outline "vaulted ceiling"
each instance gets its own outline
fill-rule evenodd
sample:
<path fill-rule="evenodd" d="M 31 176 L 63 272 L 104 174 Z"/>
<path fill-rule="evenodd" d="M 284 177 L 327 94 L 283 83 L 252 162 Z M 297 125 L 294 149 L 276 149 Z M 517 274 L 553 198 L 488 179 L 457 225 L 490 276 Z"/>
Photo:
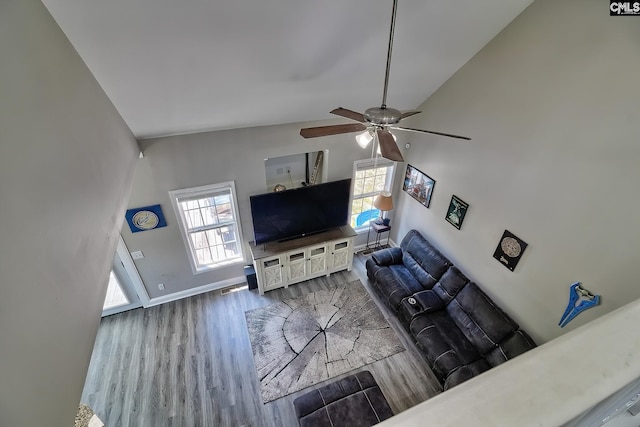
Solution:
<path fill-rule="evenodd" d="M 381 103 L 392 2 L 379 0 L 268 1 L 248 0 L 218 1 L 204 0 L 42 0 L 133 132 L 139 138 L 330 118 L 329 111 L 339 106 L 361 111 Z M 387 105 L 403 110 L 417 107 L 533 1 L 529 0 L 399 0 Z"/>

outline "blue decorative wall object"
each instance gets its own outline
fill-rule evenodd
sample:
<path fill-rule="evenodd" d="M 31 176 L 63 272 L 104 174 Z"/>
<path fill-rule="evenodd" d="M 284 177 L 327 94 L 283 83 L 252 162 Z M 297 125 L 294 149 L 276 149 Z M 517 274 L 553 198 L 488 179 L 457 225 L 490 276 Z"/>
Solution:
<path fill-rule="evenodd" d="M 600 295 L 595 295 L 580 285 L 580 282 L 576 282 L 570 286 L 569 293 L 569 299 L 568 304 L 564 313 L 560 320 L 559 325 L 563 328 L 578 315 L 584 311 L 599 304 L 600 302 Z"/>
<path fill-rule="evenodd" d="M 165 227 L 167 224 L 160 205 L 147 206 L 138 208 L 128 209 L 126 212 L 125 217 L 132 233 L 140 232 L 162 227 Z"/>

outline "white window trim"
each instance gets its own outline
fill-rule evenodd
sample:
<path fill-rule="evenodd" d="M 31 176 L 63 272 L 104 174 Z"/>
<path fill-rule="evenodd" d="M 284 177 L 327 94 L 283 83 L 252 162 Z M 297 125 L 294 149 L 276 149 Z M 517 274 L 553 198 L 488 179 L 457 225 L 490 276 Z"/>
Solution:
<path fill-rule="evenodd" d="M 246 260 L 244 241 L 239 214 L 235 185 L 235 181 L 229 181 L 221 183 L 183 189 L 169 191 L 171 203 L 179 223 L 179 227 L 180 231 L 190 263 L 191 268 L 194 275 L 205 273 L 221 268 L 239 264 L 244 264 Z M 231 195 L 232 209 L 235 221 L 234 225 L 236 229 L 237 235 L 236 239 L 238 243 L 241 259 L 222 262 L 209 266 L 198 267 L 195 257 L 195 249 L 187 231 L 187 222 L 183 211 L 178 203 L 178 198 L 195 198 L 225 189 L 231 189 Z"/>
<path fill-rule="evenodd" d="M 354 198 L 356 171 L 369 168 L 375 168 L 383 166 L 392 167 L 391 175 L 387 186 L 386 187 L 386 191 L 392 192 L 396 173 L 396 168 L 397 162 L 392 161 L 381 157 L 354 161 L 354 164 L 352 174 L 352 185 L 349 208 L 349 222 L 352 215 L 352 206 Z M 367 232 L 369 228 L 368 226 L 354 227 L 354 229 L 358 234 L 360 234 Z"/>

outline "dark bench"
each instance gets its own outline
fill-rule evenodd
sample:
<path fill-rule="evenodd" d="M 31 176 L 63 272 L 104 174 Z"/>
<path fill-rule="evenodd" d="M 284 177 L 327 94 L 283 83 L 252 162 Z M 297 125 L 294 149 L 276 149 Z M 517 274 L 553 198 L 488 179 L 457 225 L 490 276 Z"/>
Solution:
<path fill-rule="evenodd" d="M 374 425 L 394 415 L 378 385 L 369 371 L 364 371 L 343 378 L 311 391 L 295 399 L 293 404 L 301 427 L 318 427 L 322 426 L 335 427 L 343 426 L 348 427 L 366 427 Z"/>

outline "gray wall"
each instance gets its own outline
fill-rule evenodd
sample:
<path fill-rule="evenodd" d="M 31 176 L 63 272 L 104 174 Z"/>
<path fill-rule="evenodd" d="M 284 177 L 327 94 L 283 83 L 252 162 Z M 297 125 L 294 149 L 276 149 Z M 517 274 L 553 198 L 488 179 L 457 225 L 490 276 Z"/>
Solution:
<path fill-rule="evenodd" d="M 34 0 L 3 0 L 0 4 L 0 175 L 0 384 L 0 426 L 29 427 L 40 425 L 71 426 L 75 417 L 100 317 L 107 281 L 132 180 L 137 148 L 135 140 L 108 99 L 40 1 Z"/>
<path fill-rule="evenodd" d="M 351 177 L 354 160 L 370 157 L 370 150 L 362 150 L 355 142 L 353 135 L 346 135 L 306 140 L 299 136 L 300 127 L 312 126 L 343 121 L 303 123 L 209 132 L 139 141 L 145 157 L 138 161 L 135 180 L 129 204 L 130 208 L 160 203 L 167 219 L 168 227 L 133 234 L 126 223 L 121 231 L 129 251 L 142 250 L 146 257 L 135 262 L 150 297 L 154 298 L 238 277 L 243 276 L 242 265 L 223 268 L 210 272 L 194 275 L 189 265 L 186 251 L 169 198 L 168 191 L 228 181 L 235 181 L 243 233 L 246 241 L 253 240 L 249 196 L 265 192 L 266 182 L 264 159 L 268 158 L 328 149 L 328 181 Z M 157 286 L 160 282 L 165 284 L 165 291 L 160 291 Z M 246 252 L 248 260 L 250 255 L 247 246 Z"/>
<path fill-rule="evenodd" d="M 437 180 L 430 210 L 423 208 L 405 193 L 396 190 L 396 226 L 392 233 L 397 240 L 412 228 L 418 228 L 510 312 L 541 343 L 640 297 L 638 282 L 640 275 L 640 201 L 637 187 L 640 180 L 640 121 L 638 105 L 640 92 L 636 71 L 640 70 L 640 20 L 636 17 L 610 17 L 606 5 L 596 0 L 536 1 L 421 106 L 422 113 L 409 123 L 417 127 L 472 136 L 472 143 L 404 133 L 401 143 L 412 142 L 405 159 Z M 581 314 L 563 330 L 557 324 L 567 304 L 569 284 L 577 281 L 602 297 L 602 304 Z M 505 228 L 530 244 L 513 273 L 491 257 Z M 471 205 L 460 232 L 443 219 L 453 193 Z"/>

